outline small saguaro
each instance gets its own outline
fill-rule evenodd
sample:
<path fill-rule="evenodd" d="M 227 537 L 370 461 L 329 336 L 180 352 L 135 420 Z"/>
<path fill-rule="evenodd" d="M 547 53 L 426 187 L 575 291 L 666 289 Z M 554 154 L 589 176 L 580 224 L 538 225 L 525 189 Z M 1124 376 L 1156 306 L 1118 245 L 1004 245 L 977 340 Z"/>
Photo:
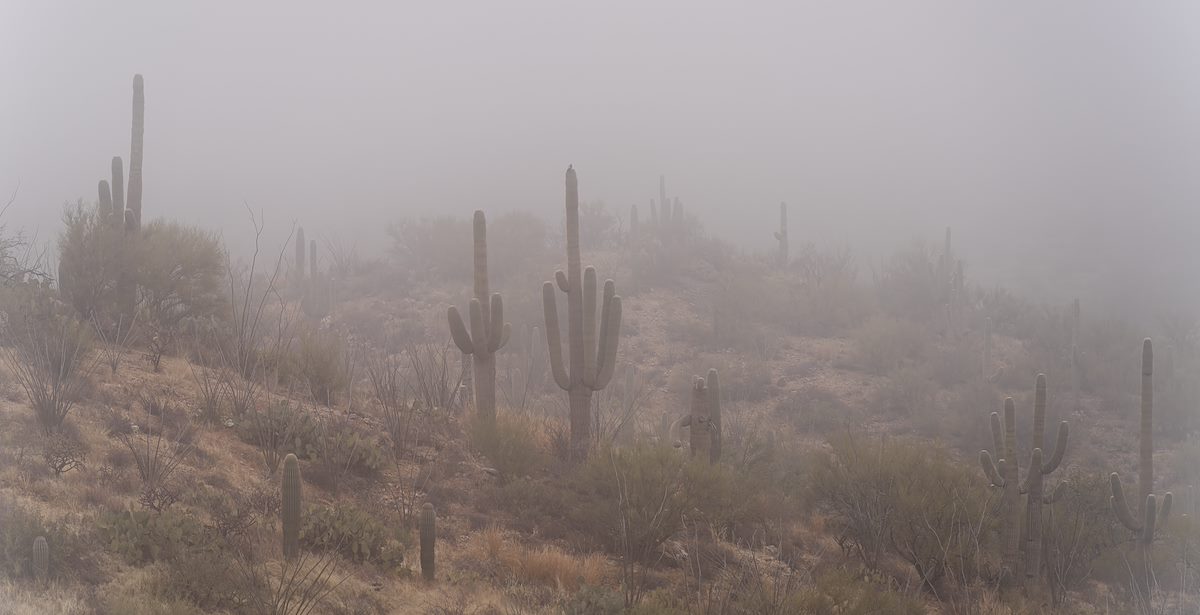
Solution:
<path fill-rule="evenodd" d="M 284 461 L 281 485 L 281 492 L 282 543 L 284 558 L 291 560 L 299 557 L 299 539 L 301 520 L 301 491 L 302 485 L 298 461 L 295 455 L 289 453 Z"/>
<path fill-rule="evenodd" d="M 49 550 L 47 541 L 43 536 L 39 536 L 34 539 L 32 547 L 32 567 L 36 579 L 43 582 L 49 577 Z"/>
<path fill-rule="evenodd" d="M 432 504 L 427 502 L 422 507 L 419 523 L 420 563 L 422 576 L 427 581 L 434 581 L 436 564 L 435 558 L 436 542 L 436 512 Z"/>
<path fill-rule="evenodd" d="M 690 456 L 705 459 L 710 463 L 718 463 L 721 453 L 721 417 L 719 377 L 716 369 L 710 369 L 706 378 L 696 376 L 693 381 L 689 413 L 675 421 L 670 428 L 671 438 L 677 448 L 682 446 L 682 439 L 677 432 L 686 427 L 689 431 L 689 446 Z"/>

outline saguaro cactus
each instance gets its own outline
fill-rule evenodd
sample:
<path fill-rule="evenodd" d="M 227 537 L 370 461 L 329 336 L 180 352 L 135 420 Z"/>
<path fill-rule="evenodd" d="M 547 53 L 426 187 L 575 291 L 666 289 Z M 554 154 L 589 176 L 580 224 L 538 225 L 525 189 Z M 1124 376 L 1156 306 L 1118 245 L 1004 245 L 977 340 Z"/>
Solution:
<path fill-rule="evenodd" d="M 1044 492 L 1044 477 L 1058 468 L 1064 456 L 1069 434 L 1068 424 L 1064 421 L 1059 424 L 1055 448 L 1046 462 L 1043 454 L 1046 395 L 1046 382 L 1044 374 L 1038 374 L 1035 387 L 1033 449 L 1024 484 L 1020 482 L 1019 463 L 1017 459 L 1015 427 L 1015 407 L 1012 398 L 1005 399 L 1003 427 L 998 413 L 991 413 L 991 428 L 994 450 L 999 458 L 994 464 L 992 454 L 985 450 L 980 451 L 980 463 L 992 486 L 1002 490 L 1000 515 L 1004 558 L 1009 574 L 1015 576 L 1022 567 L 1021 554 L 1025 554 L 1024 575 L 1027 579 L 1037 579 L 1040 574 L 1041 546 L 1041 506 L 1054 502 L 1063 492 L 1061 484 L 1049 497 Z M 1021 512 L 1019 499 L 1022 494 L 1027 495 L 1025 510 Z"/>
<path fill-rule="evenodd" d="M 554 284 L 548 281 L 543 284 L 543 303 L 550 360 L 555 381 L 569 395 L 571 445 L 573 454 L 578 460 L 586 455 L 591 436 L 591 397 L 593 392 L 605 388 L 613 376 L 618 346 L 621 317 L 621 298 L 615 294 L 615 284 L 611 279 L 605 282 L 597 336 L 596 301 L 596 271 L 590 266 L 582 271 L 579 241 L 579 207 L 577 177 L 572 166 L 566 171 L 567 272 L 557 271 L 555 277 L 559 289 L 567 294 L 568 306 L 569 365 L 563 360 Z"/>
<path fill-rule="evenodd" d="M 98 185 L 98 203 L 100 219 L 106 221 L 113 213 L 113 206 L 112 197 L 109 184 L 107 180 L 99 180 Z"/>
<path fill-rule="evenodd" d="M 503 302 L 499 293 L 489 294 L 489 284 L 487 264 L 486 222 L 483 211 L 477 210 L 474 215 L 474 296 L 469 305 L 470 333 L 457 309 L 451 305 L 447 311 L 450 330 L 454 342 L 463 353 L 473 355 L 473 377 L 476 408 L 480 419 L 489 424 L 494 423 L 496 418 L 495 397 L 495 384 L 496 370 L 494 353 L 500 350 L 506 343 L 510 334 L 511 326 L 503 321 Z"/>
<path fill-rule="evenodd" d="M 315 239 L 311 239 L 309 245 L 309 257 L 310 261 L 309 274 L 315 285 L 318 275 L 317 243 Z"/>
<path fill-rule="evenodd" d="M 144 84 L 142 75 L 136 74 L 133 80 L 133 99 L 128 197 L 128 213 L 125 217 L 126 227 L 136 231 L 140 229 L 142 210 L 142 178 L 143 156 L 144 114 Z"/>
<path fill-rule="evenodd" d="M 779 244 L 778 248 L 777 261 L 778 266 L 783 267 L 787 266 L 789 259 L 788 227 L 787 218 L 787 206 L 785 202 L 780 202 L 780 229 L 774 235 Z"/>
<path fill-rule="evenodd" d="M 38 581 L 44 581 L 48 578 L 49 572 L 49 550 L 47 541 L 42 535 L 35 538 L 32 547 L 32 566 L 35 577 Z"/>
<path fill-rule="evenodd" d="M 426 581 L 434 581 L 436 562 L 435 558 L 436 544 L 436 513 L 432 504 L 427 502 L 422 507 L 419 523 L 420 563 L 422 575 Z"/>
<path fill-rule="evenodd" d="M 294 264 L 296 281 L 300 283 L 304 280 L 305 276 L 306 257 L 305 252 L 307 246 L 303 227 L 298 227 L 296 232 L 295 243 L 295 260 Z"/>
<path fill-rule="evenodd" d="M 1153 582 L 1151 550 L 1157 525 L 1165 523 L 1169 516 L 1173 496 L 1169 491 L 1163 496 L 1161 509 L 1157 506 L 1156 497 L 1153 491 L 1153 437 L 1152 430 L 1153 408 L 1153 349 L 1151 340 L 1147 338 L 1143 341 L 1142 364 L 1138 495 L 1136 517 L 1127 502 L 1119 474 L 1114 471 L 1110 476 L 1111 496 L 1110 501 L 1115 515 L 1124 526 L 1135 534 L 1136 542 L 1134 564 L 1134 576 L 1138 591 L 1144 598 L 1148 596 Z"/>
<path fill-rule="evenodd" d="M 689 450 L 692 457 L 706 458 L 711 463 L 716 463 L 720 459 L 721 448 L 720 389 L 717 370 L 711 368 L 707 378 L 696 376 L 693 381 L 689 414 L 675 421 L 670 430 L 672 440 L 677 448 L 683 444 L 677 432 L 685 427 L 689 430 Z"/>
<path fill-rule="evenodd" d="M 299 556 L 299 537 L 301 521 L 301 491 L 302 485 L 298 461 L 294 454 L 288 454 L 284 461 L 281 488 L 282 545 L 285 558 L 290 560 Z"/>
<path fill-rule="evenodd" d="M 113 156 L 111 163 L 111 171 L 112 177 L 111 181 L 112 201 L 111 205 L 112 211 L 116 213 L 113 217 L 113 222 L 114 226 L 121 227 L 125 225 L 124 217 L 125 207 L 124 176 L 122 159 L 118 156 Z"/>
<path fill-rule="evenodd" d="M 709 396 L 711 428 L 713 437 L 710 461 L 714 463 L 720 460 L 721 455 L 723 434 L 722 427 L 721 396 L 721 391 L 718 372 L 715 368 L 711 368 L 707 374 L 706 382 Z"/>

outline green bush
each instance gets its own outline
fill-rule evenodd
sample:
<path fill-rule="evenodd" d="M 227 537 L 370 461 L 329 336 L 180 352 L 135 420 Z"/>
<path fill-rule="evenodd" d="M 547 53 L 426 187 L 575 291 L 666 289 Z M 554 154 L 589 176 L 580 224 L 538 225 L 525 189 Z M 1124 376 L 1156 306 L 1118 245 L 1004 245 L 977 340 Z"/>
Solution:
<path fill-rule="evenodd" d="M 994 520 L 987 512 L 987 490 L 976 467 L 955 462 L 948 452 L 930 444 L 904 440 L 887 441 L 870 438 L 857 438 L 851 434 L 831 440 L 832 453 L 825 457 L 813 471 L 812 494 L 831 521 L 836 540 L 845 552 L 858 556 L 870 569 L 876 569 L 886 555 L 896 556 L 911 565 L 923 587 L 936 589 L 948 571 L 953 570 L 963 583 L 977 578 L 980 564 L 986 559 Z"/>
<path fill-rule="evenodd" d="M 547 456 L 542 448 L 538 426 L 529 418 L 500 411 L 497 415 L 494 425 L 489 425 L 473 416 L 471 427 L 471 443 L 473 448 L 486 457 L 504 480 L 531 475 L 547 464 Z"/>
<path fill-rule="evenodd" d="M 311 509 L 307 511 L 300 535 L 301 544 L 307 549 L 315 551 L 336 551 L 347 558 L 360 563 L 372 563 L 388 568 L 398 566 L 403 560 L 403 547 L 384 522 L 372 514 L 353 505 L 340 505 L 333 507 Z"/>

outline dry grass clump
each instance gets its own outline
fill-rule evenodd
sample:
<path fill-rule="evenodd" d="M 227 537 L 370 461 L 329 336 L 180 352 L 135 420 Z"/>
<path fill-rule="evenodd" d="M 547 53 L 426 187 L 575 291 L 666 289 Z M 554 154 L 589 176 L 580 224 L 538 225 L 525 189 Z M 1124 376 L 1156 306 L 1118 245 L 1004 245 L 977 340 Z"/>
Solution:
<path fill-rule="evenodd" d="M 590 553 L 582 556 L 569 553 L 554 545 L 542 545 L 535 547 L 528 547 L 510 540 L 500 528 L 490 527 L 476 533 L 472 538 L 470 550 L 472 556 L 479 558 L 500 573 L 514 578 L 521 582 L 542 585 L 573 592 L 584 586 L 596 586 L 602 584 L 609 576 L 610 565 L 605 557 L 597 553 Z"/>

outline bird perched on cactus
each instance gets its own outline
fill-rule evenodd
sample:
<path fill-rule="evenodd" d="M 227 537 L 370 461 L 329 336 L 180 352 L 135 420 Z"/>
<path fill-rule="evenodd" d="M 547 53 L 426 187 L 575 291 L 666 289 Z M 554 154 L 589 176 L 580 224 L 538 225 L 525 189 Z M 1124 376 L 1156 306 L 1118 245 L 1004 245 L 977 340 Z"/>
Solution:
<path fill-rule="evenodd" d="M 1122 525 L 1135 534 L 1134 578 L 1138 591 L 1143 598 L 1148 598 L 1153 581 L 1151 549 L 1158 527 L 1166 522 L 1169 517 L 1173 496 L 1169 491 L 1163 495 L 1160 507 L 1153 489 L 1154 476 L 1153 469 L 1153 349 L 1151 340 L 1147 338 L 1143 341 L 1142 363 L 1139 468 L 1138 490 L 1135 510 L 1130 510 L 1119 474 L 1113 471 L 1110 476 L 1111 497 L 1110 502 L 1115 515 Z"/>
<path fill-rule="evenodd" d="M 510 325 L 503 320 L 503 302 L 499 293 L 489 294 L 486 231 L 486 221 L 483 211 L 477 210 L 474 214 L 474 296 L 469 305 L 470 328 L 469 332 L 457 308 L 451 305 L 447 312 L 451 336 L 462 353 L 472 355 L 475 403 L 479 418 L 486 424 L 494 425 L 496 419 L 495 390 L 496 367 L 494 355 L 507 343 L 511 330 Z"/>
<path fill-rule="evenodd" d="M 570 166 L 566 173 L 567 272 L 557 271 L 555 277 L 558 289 L 567 294 L 569 350 L 569 363 L 563 359 L 554 281 L 543 284 L 543 300 L 546 334 L 554 379 L 560 388 L 569 393 L 570 444 L 573 458 L 585 458 L 591 439 L 591 397 L 593 392 L 604 389 L 612 379 L 616 360 L 621 319 L 621 298 L 615 294 L 615 283 L 608 279 L 604 285 L 599 318 L 597 323 L 596 271 L 591 267 L 582 270 L 579 241 L 579 204 L 576 172 Z"/>

